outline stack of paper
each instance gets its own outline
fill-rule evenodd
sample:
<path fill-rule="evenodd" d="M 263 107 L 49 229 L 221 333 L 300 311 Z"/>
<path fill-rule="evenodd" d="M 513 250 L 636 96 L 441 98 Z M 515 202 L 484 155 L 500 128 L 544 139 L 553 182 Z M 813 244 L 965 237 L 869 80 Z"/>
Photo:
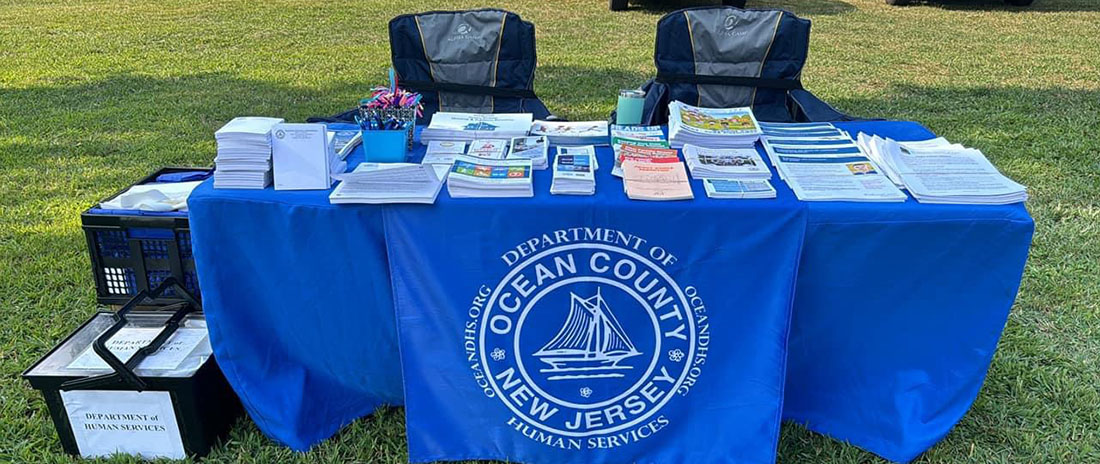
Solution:
<path fill-rule="evenodd" d="M 214 188 L 265 189 L 272 182 L 271 163 L 271 131 L 274 126 L 285 121 L 279 118 L 255 117 L 237 117 L 214 133 L 217 143 L 216 170 L 214 176 Z"/>
<path fill-rule="evenodd" d="M 763 133 L 762 141 L 766 152 L 773 166 L 778 166 L 778 159 L 779 155 L 804 156 L 843 157 L 865 155 L 850 137 L 829 123 L 760 123 Z"/>
<path fill-rule="evenodd" d="M 678 158 L 671 157 L 661 158 L 626 156 L 622 165 L 624 184 L 624 189 L 629 199 L 640 200 L 681 200 L 694 198 L 690 186 L 685 168 Z"/>
<path fill-rule="evenodd" d="M 629 144 L 621 144 L 616 152 L 615 161 L 612 171 L 612 175 L 622 178 L 622 164 L 625 159 L 630 158 L 671 158 L 678 159 L 678 154 L 677 150 L 669 148 L 651 147 L 645 147 Z"/>
<path fill-rule="evenodd" d="M 466 156 L 456 158 L 447 179 L 447 186 L 450 196 L 454 198 L 487 197 L 532 197 L 533 193 L 531 161 L 522 159 L 512 160 L 492 160 Z"/>
<path fill-rule="evenodd" d="M 799 200 L 806 201 L 904 202 L 908 197 L 902 192 L 867 158 L 861 155 L 845 156 L 822 155 L 816 154 L 807 156 L 779 155 L 777 160 L 780 177 L 787 181 Z"/>
<path fill-rule="evenodd" d="M 458 141 L 437 141 L 428 142 L 425 155 L 422 160 L 422 164 L 444 165 L 448 166 L 452 165 L 456 157 L 464 155 L 466 151 L 466 142 Z"/>
<path fill-rule="evenodd" d="M 1009 204 L 1024 201 L 1028 198 L 1026 187 L 1013 181 L 1002 174 L 988 160 L 981 151 L 952 144 L 939 138 L 931 141 L 909 143 L 877 138 L 867 140 L 864 134 L 860 134 L 859 138 L 866 141 L 917 201 L 924 203 L 957 204 Z"/>
<path fill-rule="evenodd" d="M 512 138 L 510 142 L 507 158 L 512 159 L 527 159 L 531 161 L 533 169 L 542 170 L 548 168 L 548 142 L 545 136 L 528 136 Z"/>
<path fill-rule="evenodd" d="M 762 133 L 762 138 L 766 139 L 772 137 L 782 138 L 793 137 L 826 137 L 836 135 L 844 135 L 843 131 L 836 128 L 833 124 L 826 122 L 790 123 L 764 122 L 759 123 Z"/>
<path fill-rule="evenodd" d="M 722 199 L 764 199 L 776 197 L 776 191 L 769 181 L 765 180 L 736 180 L 714 179 L 704 179 L 703 181 L 705 192 L 709 198 Z"/>
<path fill-rule="evenodd" d="M 554 194 L 581 195 L 591 195 L 595 193 L 594 156 L 590 154 L 564 155 L 559 154 L 554 160 L 553 179 L 550 191 Z"/>
<path fill-rule="evenodd" d="M 611 145 L 614 153 L 615 165 L 612 171 L 613 175 L 621 177 L 621 151 L 624 146 L 631 146 L 637 148 L 671 148 L 660 126 L 633 126 L 611 125 Z"/>
<path fill-rule="evenodd" d="M 489 114 L 438 112 L 433 115 L 429 125 L 421 132 L 420 141 L 425 144 L 435 140 L 468 141 L 485 138 L 500 139 L 508 139 L 527 135 L 533 120 L 532 114 L 526 113 L 503 113 Z"/>
<path fill-rule="evenodd" d="M 505 158 L 508 152 L 508 140 L 496 139 L 476 139 L 471 141 L 467 150 L 466 155 L 473 156 L 480 158 L 500 160 Z"/>
<path fill-rule="evenodd" d="M 564 146 L 556 148 L 556 156 L 588 155 L 591 157 L 593 169 L 594 171 L 599 169 L 599 165 L 596 153 L 595 147 L 591 145 L 587 145 L 585 146 Z"/>
<path fill-rule="evenodd" d="M 669 140 L 672 147 L 678 148 L 686 144 L 690 144 L 712 148 L 748 148 L 753 146 L 762 133 L 750 107 L 738 108 L 715 109 L 694 107 L 675 100 L 669 104 Z"/>
<path fill-rule="evenodd" d="M 570 122 L 548 121 L 539 120 L 534 122 L 531 128 L 531 135 L 539 135 L 546 136 L 551 144 L 557 146 L 604 145 L 608 144 L 608 121 Z"/>
<path fill-rule="evenodd" d="M 911 150 L 930 149 L 964 149 L 964 145 L 951 143 L 942 137 L 921 141 L 898 142 L 891 139 L 883 138 L 876 135 L 868 135 L 861 132 L 857 135 L 856 143 L 868 157 L 872 159 L 899 188 L 905 188 L 904 183 L 898 174 L 896 168 L 891 162 L 895 152 L 910 154 Z"/>
<path fill-rule="evenodd" d="M 610 125 L 610 131 L 611 145 L 614 146 L 622 143 L 633 144 L 632 142 L 643 142 L 668 141 L 667 140 L 660 126 L 642 126 Z"/>
<path fill-rule="evenodd" d="M 757 180 L 766 180 L 771 178 L 771 172 L 755 148 L 729 149 L 715 149 L 699 147 L 691 144 L 685 144 L 682 149 L 684 157 L 693 178 L 702 179 Z"/>
<path fill-rule="evenodd" d="M 326 125 L 317 123 L 281 123 L 272 128 L 272 157 L 274 186 L 276 190 L 328 190 L 332 185 L 335 175 L 343 173 L 346 169 L 346 163 L 339 157 L 335 148 L 335 132 L 327 131 Z"/>
<path fill-rule="evenodd" d="M 362 130 L 338 130 L 336 131 L 329 131 L 330 135 L 333 139 L 333 149 L 339 159 L 344 160 L 362 141 Z"/>
<path fill-rule="evenodd" d="M 366 163 L 361 163 L 350 173 L 343 174 L 339 177 L 342 181 L 329 196 L 331 204 L 367 204 L 410 203 L 433 204 L 443 184 L 441 175 L 446 176 L 446 165 L 436 171 L 435 166 L 409 163 Z"/>

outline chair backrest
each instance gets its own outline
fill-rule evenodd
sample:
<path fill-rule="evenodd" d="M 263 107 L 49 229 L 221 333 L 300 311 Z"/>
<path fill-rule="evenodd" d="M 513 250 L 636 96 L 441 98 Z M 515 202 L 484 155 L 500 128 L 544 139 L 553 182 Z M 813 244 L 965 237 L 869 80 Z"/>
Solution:
<path fill-rule="evenodd" d="M 734 107 L 751 106 L 757 118 L 766 121 L 792 121 L 794 117 L 789 106 L 788 91 L 802 89 L 800 79 L 809 48 L 810 21 L 781 10 L 748 10 L 731 7 L 701 7 L 683 9 L 667 14 L 658 21 L 654 60 L 658 73 L 647 97 L 645 117 L 648 123 L 664 122 L 667 117 L 667 102 L 678 100 L 693 105 L 707 107 Z"/>
<path fill-rule="evenodd" d="M 389 22 L 392 62 L 401 86 L 422 93 L 425 109 L 423 119 L 427 120 L 437 111 L 488 113 L 514 113 L 529 112 L 541 120 L 551 114 L 533 92 L 536 57 L 534 26 L 514 13 L 493 9 L 430 12 L 397 16 Z"/>

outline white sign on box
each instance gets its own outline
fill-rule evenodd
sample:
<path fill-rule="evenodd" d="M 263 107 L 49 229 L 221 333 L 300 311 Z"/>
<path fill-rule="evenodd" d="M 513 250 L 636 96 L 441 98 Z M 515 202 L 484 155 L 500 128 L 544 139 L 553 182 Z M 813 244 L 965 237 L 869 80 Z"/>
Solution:
<path fill-rule="evenodd" d="M 130 391 L 61 391 L 62 400 L 81 456 L 85 458 L 103 457 L 118 453 L 133 455 L 146 459 L 166 458 L 183 460 L 186 456 L 170 393 L 151 391 L 142 392 Z"/>
<path fill-rule="evenodd" d="M 332 184 L 331 172 L 334 154 L 330 148 L 327 127 L 323 124 L 282 123 L 274 126 L 271 137 L 274 175 L 274 186 L 276 190 L 319 190 L 328 189 Z"/>
<path fill-rule="evenodd" d="M 138 366 L 145 369 L 173 370 L 177 368 L 196 348 L 208 336 L 205 328 L 178 328 L 158 350 L 148 356 Z M 108 350 L 125 363 L 140 349 L 146 346 L 160 334 L 163 329 L 156 327 L 124 327 L 106 342 Z M 90 346 L 89 346 L 67 368 L 72 369 L 111 369 Z"/>

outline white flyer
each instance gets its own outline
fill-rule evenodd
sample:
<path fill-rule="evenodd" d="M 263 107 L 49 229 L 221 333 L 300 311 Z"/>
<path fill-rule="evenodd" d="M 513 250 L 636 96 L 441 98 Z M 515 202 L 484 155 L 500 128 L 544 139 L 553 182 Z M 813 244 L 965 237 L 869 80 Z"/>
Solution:
<path fill-rule="evenodd" d="M 877 201 L 900 202 L 907 200 L 907 196 L 902 192 L 867 158 L 860 156 L 845 158 L 824 158 L 813 156 L 779 156 L 779 170 L 784 173 L 783 177 L 800 200 L 807 201 Z"/>

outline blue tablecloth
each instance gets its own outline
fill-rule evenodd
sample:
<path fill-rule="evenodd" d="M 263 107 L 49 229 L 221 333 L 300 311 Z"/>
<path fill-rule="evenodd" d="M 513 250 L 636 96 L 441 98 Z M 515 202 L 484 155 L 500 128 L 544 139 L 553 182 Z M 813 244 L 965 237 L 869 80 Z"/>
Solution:
<path fill-rule="evenodd" d="M 538 172 L 535 178 L 535 200 L 449 199 L 444 191 L 436 205 L 354 206 L 328 204 L 326 191 L 296 192 L 213 190 L 209 181 L 195 190 L 189 202 L 194 252 L 215 354 L 253 419 L 270 438 L 302 451 L 382 404 L 402 404 L 404 397 L 394 297 L 411 293 L 391 278 L 395 265 L 415 269 L 415 259 L 438 259 L 440 233 L 456 233 L 450 222 L 434 227 L 429 221 L 436 211 L 441 219 L 493 206 L 504 211 L 476 232 L 459 236 L 488 238 L 505 248 L 516 244 L 507 209 L 540 206 L 569 212 L 592 227 L 607 219 L 608 205 L 652 213 L 652 222 L 644 227 L 663 246 L 684 247 L 696 240 L 710 248 L 738 247 L 737 234 L 728 234 L 700 219 L 709 209 L 724 217 L 754 218 L 800 210 L 805 223 L 790 326 L 783 416 L 892 460 L 908 461 L 940 440 L 966 412 L 980 388 L 1019 284 L 1034 225 L 1023 205 L 995 206 L 925 205 L 911 201 L 895 204 L 797 202 L 783 181 L 774 180 L 779 196 L 774 200 L 709 200 L 696 181 L 694 202 L 629 202 L 622 197 L 620 181 L 609 176 L 610 150 L 602 150 L 596 197 L 549 196 L 550 172 Z M 920 140 L 934 136 L 918 124 L 902 122 L 838 123 L 838 127 L 906 140 Z M 482 272 L 502 265 L 455 247 L 448 268 Z M 422 215 L 414 229 L 401 228 L 400 262 L 395 259 L 390 229 L 406 214 Z M 415 255 L 417 235 L 432 241 L 433 256 Z M 724 264 L 688 250 L 697 266 Z M 468 375 L 453 381 L 464 386 L 471 381 Z M 409 441 L 440 439 L 418 436 Z M 358 149 L 351 164 L 363 157 Z"/>

